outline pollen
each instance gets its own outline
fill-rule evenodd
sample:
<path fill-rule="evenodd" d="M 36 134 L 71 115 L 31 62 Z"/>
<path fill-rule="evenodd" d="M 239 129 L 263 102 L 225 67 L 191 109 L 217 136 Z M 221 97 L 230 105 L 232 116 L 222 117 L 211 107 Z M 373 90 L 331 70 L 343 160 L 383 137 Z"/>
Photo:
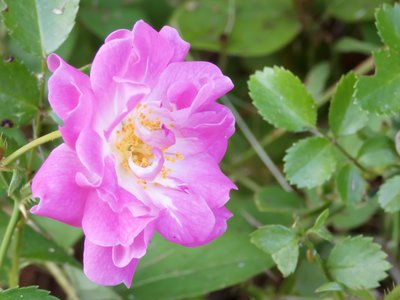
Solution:
<path fill-rule="evenodd" d="M 135 127 L 130 117 L 126 122 L 122 124 L 121 130 L 117 131 L 116 144 L 115 143 L 116 148 L 122 153 L 123 159 L 122 165 L 125 169 L 129 169 L 128 160 L 131 158 L 134 163 L 139 166 L 144 168 L 151 165 L 151 161 L 154 157 L 152 147 L 143 142 L 135 133 Z"/>

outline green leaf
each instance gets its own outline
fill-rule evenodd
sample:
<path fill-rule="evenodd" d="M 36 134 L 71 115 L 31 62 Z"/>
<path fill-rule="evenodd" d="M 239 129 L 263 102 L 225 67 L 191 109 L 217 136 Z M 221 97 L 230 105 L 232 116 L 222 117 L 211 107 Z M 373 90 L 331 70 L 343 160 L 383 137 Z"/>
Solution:
<path fill-rule="evenodd" d="M 387 46 L 392 49 L 400 52 L 400 5 L 396 3 L 394 6 L 384 5 L 377 11 L 376 16 L 376 25 L 379 33 L 382 39 Z"/>
<path fill-rule="evenodd" d="M 384 168 L 391 165 L 396 163 L 398 160 L 398 156 L 396 152 L 394 143 L 391 139 L 386 136 L 376 136 L 365 141 L 358 153 L 358 159 L 360 163 L 364 165 L 369 167 L 380 168 Z"/>
<path fill-rule="evenodd" d="M 172 19 L 172 24 L 178 28 L 184 39 L 189 41 L 193 48 L 203 50 L 219 52 L 224 41 L 224 34 L 231 24 L 232 30 L 226 42 L 226 53 L 241 56 L 257 56 L 269 54 L 278 50 L 290 42 L 299 32 L 301 28 L 297 13 L 291 0 L 253 0 L 241 1 L 219 0 L 203 0 L 201 1 L 186 1 L 177 9 Z"/>
<path fill-rule="evenodd" d="M 260 228 L 251 234 L 251 242 L 265 252 L 271 255 L 279 270 L 280 270 L 285 278 L 294 272 L 296 268 L 299 254 L 299 239 L 295 233 L 286 227 L 281 225 L 268 225 Z"/>
<path fill-rule="evenodd" d="M 291 213 L 304 207 L 303 201 L 294 193 L 284 191 L 281 187 L 277 186 L 269 186 L 263 188 L 255 194 L 255 198 L 256 204 L 258 209 L 263 212 L 286 213 Z"/>
<path fill-rule="evenodd" d="M 342 53 L 360 53 L 368 55 L 379 48 L 379 45 L 364 41 L 355 39 L 356 38 L 348 37 L 344 37 L 340 39 L 334 44 L 334 45 L 333 49 L 337 52 Z"/>
<path fill-rule="evenodd" d="M 0 299 L 3 300 L 29 299 L 30 300 L 57 300 L 58 298 L 49 295 L 50 292 L 45 290 L 40 289 L 39 290 L 37 286 L 28 286 L 30 287 L 14 288 L 6 290 L 0 292 Z"/>
<path fill-rule="evenodd" d="M 301 188 L 311 188 L 320 185 L 331 177 L 335 169 L 336 163 L 335 157 L 333 151 L 332 144 L 327 140 L 321 137 L 313 137 L 311 138 L 304 139 L 289 148 L 285 157 L 284 158 L 285 163 L 284 168 L 286 175 L 291 183 L 296 185 Z"/>
<path fill-rule="evenodd" d="M 36 113 L 39 97 L 38 83 L 36 77 L 27 70 L 25 66 L 15 61 L 6 63 L 0 61 L 0 121 L 5 119 L 10 120 L 13 124 L 18 126 L 29 123 Z"/>
<path fill-rule="evenodd" d="M 118 290 L 124 299 L 129 299 L 148 300 L 161 299 L 165 300 L 184 299 L 201 295 L 242 282 L 272 267 L 272 259 L 249 242 L 249 234 L 255 229 L 241 216 L 258 213 L 255 208 L 250 208 L 255 204 L 249 199 L 240 199 L 236 197 L 230 201 L 229 208 L 235 216 L 230 220 L 227 232 L 221 237 L 209 244 L 201 247 L 189 248 L 174 244 L 163 239 L 158 234 L 154 237 L 146 255 L 140 262 L 136 271 L 131 289 L 122 288 Z"/>
<path fill-rule="evenodd" d="M 342 285 L 336 282 L 329 282 L 324 284 L 318 288 L 317 288 L 315 292 L 319 293 L 324 292 L 343 291 L 344 291 L 344 289 Z"/>
<path fill-rule="evenodd" d="M 349 237 L 339 242 L 332 250 L 328 258 L 327 265 L 328 269 L 336 281 L 345 285 L 351 289 L 358 290 L 375 288 L 379 286 L 379 281 L 387 277 L 386 271 L 390 268 L 390 264 L 385 260 L 387 256 L 381 249 L 380 245 L 373 243 L 372 238 L 359 236 L 352 238 Z"/>
<path fill-rule="evenodd" d="M 322 62 L 316 65 L 315 65 L 307 75 L 305 82 L 307 89 L 315 100 L 320 99 L 322 94 L 324 90 L 331 71 L 330 64 L 327 62 Z"/>
<path fill-rule="evenodd" d="M 103 40 L 109 34 L 113 31 L 118 29 L 125 28 L 130 30 L 133 26 L 136 21 L 142 18 L 145 18 L 145 12 L 138 7 L 124 7 L 122 10 L 121 7 L 107 8 L 100 6 L 92 6 L 90 7 L 84 6 L 80 9 L 79 14 L 80 20 L 84 23 L 87 28 L 96 35 Z"/>
<path fill-rule="evenodd" d="M 313 233 L 317 235 L 323 239 L 328 240 L 328 241 L 332 240 L 332 236 L 330 232 L 325 228 L 325 224 L 327 219 L 329 215 L 329 209 L 326 209 L 318 216 L 314 224 L 308 231 L 309 233 Z"/>
<path fill-rule="evenodd" d="M 362 176 L 358 168 L 351 164 L 349 164 L 342 167 L 339 171 L 336 176 L 336 187 L 340 196 L 341 200 L 345 203 L 349 204 L 353 204 L 361 201 L 365 193 L 366 193 L 367 183 Z"/>
<path fill-rule="evenodd" d="M 21 257 L 30 261 L 39 262 L 43 262 L 50 261 L 58 263 L 68 263 L 72 265 L 81 266 L 74 258 L 67 254 L 65 250 L 52 241 L 44 237 L 29 227 L 25 226 L 22 231 L 21 248 Z M 9 216 L 4 213 L 0 211 L 0 241 L 4 234 L 7 224 L 8 224 Z"/>
<path fill-rule="evenodd" d="M 328 3 L 327 11 L 328 15 L 332 16 L 340 20 L 347 22 L 352 22 L 374 20 L 374 13 L 375 9 L 383 3 L 389 3 L 393 0 L 350 0 L 324 0 Z"/>
<path fill-rule="evenodd" d="M 253 100 L 254 105 L 258 108 L 259 112 L 264 119 L 277 127 L 283 128 L 290 131 L 303 131 L 310 127 L 314 127 L 316 123 L 317 109 L 313 99 L 299 79 L 290 72 L 282 68 L 270 68 L 266 67 L 263 71 L 257 71 L 254 75 L 250 76 L 248 83 L 250 95 Z"/>
<path fill-rule="evenodd" d="M 366 125 L 368 118 L 365 112 L 361 110 L 359 106 L 355 104 L 353 100 L 354 86 L 356 82 L 356 76 L 352 73 L 348 73 L 347 75 L 342 77 L 338 84 L 336 91 L 332 99 L 329 112 L 329 125 L 331 130 L 336 136 L 353 134 Z"/>
<path fill-rule="evenodd" d="M 400 56 L 398 53 L 388 50 L 381 50 L 373 53 L 376 65 L 376 73 L 372 76 L 361 76 L 356 84 L 356 88 L 354 96 L 357 103 L 366 111 L 378 114 L 392 114 L 400 111 Z"/>
<path fill-rule="evenodd" d="M 360 226 L 366 222 L 375 214 L 379 207 L 375 198 L 367 202 L 363 202 L 358 204 L 354 206 L 348 206 L 345 210 L 338 214 L 332 217 L 332 223 L 335 229 L 345 231 L 343 230 L 348 230 L 356 228 Z"/>
<path fill-rule="evenodd" d="M 389 294 L 385 296 L 384 300 L 396 300 L 400 299 L 400 286 L 396 286 Z"/>
<path fill-rule="evenodd" d="M 400 210 L 400 176 L 395 176 L 386 181 L 380 188 L 379 192 L 378 193 L 379 203 L 382 208 L 387 212 L 396 212 Z"/>
<path fill-rule="evenodd" d="M 26 51 L 34 53 L 41 57 L 54 51 L 66 40 L 74 25 L 75 21 L 75 17 L 78 10 L 79 0 L 71 0 L 67 1 L 61 0 L 54 0 L 50 1 L 42 0 L 26 0 L 22 1 L 4 0 L 9 8 L 2 13 L 4 22 L 10 34 Z"/>

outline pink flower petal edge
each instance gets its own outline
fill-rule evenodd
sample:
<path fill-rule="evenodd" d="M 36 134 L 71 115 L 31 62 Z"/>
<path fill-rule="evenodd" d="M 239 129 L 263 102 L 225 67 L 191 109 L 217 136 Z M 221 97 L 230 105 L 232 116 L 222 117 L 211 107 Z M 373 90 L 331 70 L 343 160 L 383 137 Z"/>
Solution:
<path fill-rule="evenodd" d="M 232 215 L 225 207 L 231 189 L 236 189 L 235 185 L 222 173 L 218 165 L 225 153 L 228 141 L 234 132 L 234 118 L 229 109 L 217 103 L 217 99 L 233 88 L 231 80 L 222 74 L 218 67 L 208 62 L 183 62 L 189 50 L 189 44 L 183 41 L 175 29 L 167 26 L 158 32 L 143 21 L 137 21 L 132 31 L 121 29 L 110 34 L 95 56 L 89 77 L 70 65 L 54 54 L 48 57 L 48 67 L 53 74 L 49 80 L 49 102 L 53 109 L 64 122 L 60 129 L 65 142 L 53 150 L 33 179 L 32 194 L 41 200 L 30 212 L 57 220 L 73 226 L 82 227 L 85 235 L 84 256 L 84 271 L 88 278 L 101 285 L 116 285 L 122 283 L 129 287 L 138 261 L 144 256 L 153 235 L 156 231 L 169 241 L 189 247 L 203 246 L 226 232 L 227 221 Z"/>

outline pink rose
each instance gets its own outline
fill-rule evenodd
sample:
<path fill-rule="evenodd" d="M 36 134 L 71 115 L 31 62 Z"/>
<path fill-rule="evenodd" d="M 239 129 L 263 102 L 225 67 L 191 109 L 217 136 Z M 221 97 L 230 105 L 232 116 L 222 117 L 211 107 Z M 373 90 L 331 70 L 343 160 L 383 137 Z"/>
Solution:
<path fill-rule="evenodd" d="M 217 103 L 217 99 L 232 89 L 233 85 L 230 79 L 222 74 L 218 67 L 208 62 L 183 62 L 190 45 L 182 40 L 175 29 L 165 26 L 158 32 L 142 21 L 138 21 L 132 31 L 121 29 L 110 34 L 94 59 L 89 77 L 68 64 L 55 54 L 49 56 L 48 65 L 53 74 L 49 80 L 49 103 L 64 123 L 60 128 L 64 143 L 54 149 L 33 179 L 32 194 L 40 199 L 39 204 L 32 208 L 32 213 L 54 219 L 73 226 L 82 227 L 85 235 L 84 264 L 85 274 L 94 282 L 104 285 L 115 285 L 121 283 L 130 286 L 135 268 L 139 259 L 144 256 L 155 230 L 168 240 L 191 248 L 211 241 L 225 232 L 227 219 L 232 215 L 224 206 L 229 199 L 229 191 L 236 186 L 221 172 L 218 165 L 225 153 L 228 139 L 234 132 L 234 119 L 229 109 Z"/>

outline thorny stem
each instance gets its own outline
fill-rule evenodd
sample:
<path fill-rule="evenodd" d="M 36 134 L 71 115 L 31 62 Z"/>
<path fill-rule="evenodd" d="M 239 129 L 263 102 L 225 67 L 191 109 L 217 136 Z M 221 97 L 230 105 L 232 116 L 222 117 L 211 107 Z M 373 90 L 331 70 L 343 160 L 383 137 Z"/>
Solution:
<path fill-rule="evenodd" d="M 8 165 L 13 161 L 26 152 L 39 146 L 43 144 L 54 140 L 60 137 L 61 137 L 61 132 L 57 130 L 38 138 L 23 146 L 11 154 L 0 162 L 0 167 L 4 167 Z"/>
<path fill-rule="evenodd" d="M 237 124 L 242 131 L 244 135 L 256 152 L 265 165 L 281 186 L 285 191 L 289 192 L 293 192 L 293 190 L 281 172 L 274 163 L 268 155 L 255 137 L 250 130 L 238 112 L 235 108 L 230 101 L 228 97 L 224 96 L 221 99 L 224 104 L 230 108 L 235 117 Z"/>

